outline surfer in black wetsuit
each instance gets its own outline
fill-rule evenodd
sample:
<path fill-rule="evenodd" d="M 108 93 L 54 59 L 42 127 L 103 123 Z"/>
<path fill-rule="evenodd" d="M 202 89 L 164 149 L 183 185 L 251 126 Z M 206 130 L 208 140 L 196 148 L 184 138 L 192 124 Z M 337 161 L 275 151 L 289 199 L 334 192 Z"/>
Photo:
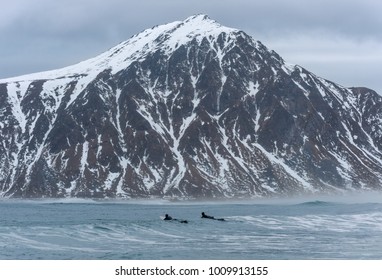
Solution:
<path fill-rule="evenodd" d="M 188 221 L 186 220 L 180 220 L 173 218 L 167 214 L 165 214 L 165 218 L 162 220 L 170 220 L 179 221 L 181 223 L 188 223 Z"/>
<path fill-rule="evenodd" d="M 212 216 L 206 215 L 203 211 L 201 214 L 201 218 L 214 219 L 216 219 Z"/>
<path fill-rule="evenodd" d="M 215 220 L 224 221 L 226 220 L 223 218 L 216 218 L 212 216 L 206 215 L 203 211 L 201 214 L 201 218 L 211 219 Z"/>
<path fill-rule="evenodd" d="M 173 220 L 173 218 L 167 214 L 165 214 L 165 218 L 162 220 Z"/>

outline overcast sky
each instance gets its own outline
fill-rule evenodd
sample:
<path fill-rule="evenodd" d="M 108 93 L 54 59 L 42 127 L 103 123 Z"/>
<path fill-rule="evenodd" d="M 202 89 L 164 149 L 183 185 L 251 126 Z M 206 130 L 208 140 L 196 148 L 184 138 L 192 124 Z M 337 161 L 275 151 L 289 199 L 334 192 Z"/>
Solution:
<path fill-rule="evenodd" d="M 184 19 L 194 14 L 207 14 L 213 19 L 226 26 L 241 29 L 281 55 L 287 62 L 301 65 L 316 74 L 345 86 L 365 86 L 382 93 L 382 1 L 378 0 L 234 0 L 143 0 L 136 1 L 124 0 L 12 0 L 2 4 L 0 15 L 0 78 L 4 78 L 36 72 L 54 69 L 70 65 L 95 56 L 147 28 L 157 25 Z"/>

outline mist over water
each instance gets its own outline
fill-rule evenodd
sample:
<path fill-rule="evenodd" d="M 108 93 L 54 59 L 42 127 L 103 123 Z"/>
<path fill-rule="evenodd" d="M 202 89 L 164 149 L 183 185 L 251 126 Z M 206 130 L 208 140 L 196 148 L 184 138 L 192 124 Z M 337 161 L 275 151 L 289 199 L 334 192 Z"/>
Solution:
<path fill-rule="evenodd" d="M 232 201 L 198 202 L 170 202 L 162 200 L 114 201 L 100 201 L 76 199 L 64 200 L 0 200 L 0 259 L 382 259 L 382 195 L 378 193 L 363 193 L 349 195 L 325 197 L 321 196 L 284 199 L 268 199 Z M 167 213 L 175 218 L 188 220 L 187 224 L 174 221 L 163 221 L 160 217 Z M 217 218 L 225 218 L 225 222 L 199 218 L 202 211 Z"/>

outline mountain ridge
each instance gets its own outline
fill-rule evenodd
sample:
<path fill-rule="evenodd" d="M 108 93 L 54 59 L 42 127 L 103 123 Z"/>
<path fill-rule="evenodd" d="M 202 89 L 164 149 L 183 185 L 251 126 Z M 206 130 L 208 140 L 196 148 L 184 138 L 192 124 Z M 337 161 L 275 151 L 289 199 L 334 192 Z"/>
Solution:
<path fill-rule="evenodd" d="M 160 41 L 160 37 L 165 33 L 175 33 L 173 32 L 182 33 L 186 29 L 186 31 L 182 36 L 176 35 L 171 42 L 166 42 L 167 48 L 173 48 L 178 44 L 182 44 L 181 40 L 187 41 L 190 37 L 194 39 L 193 34 L 199 38 L 202 34 L 194 32 L 206 28 L 202 33 L 215 32 L 218 30 L 232 32 L 240 32 L 240 30 L 224 27 L 204 14 L 199 14 L 190 17 L 183 21 L 177 21 L 161 25 L 157 25 L 132 36 L 127 40 L 120 43 L 106 51 L 94 57 L 69 66 L 64 67 L 57 69 L 12 77 L 8 78 L 0 79 L 0 82 L 14 82 L 27 80 L 50 79 L 58 79 L 67 76 L 83 75 L 89 72 L 95 72 L 100 69 L 102 70 L 115 67 L 129 57 L 128 63 L 125 63 L 122 68 L 125 67 L 134 60 L 134 53 L 139 51 L 144 53 L 147 49 L 152 50 L 156 47 L 148 48 L 149 44 L 155 45 L 155 41 Z M 126 53 L 124 58 L 119 57 L 121 52 Z M 116 62 L 111 58 L 117 56 Z M 117 73 L 120 69 L 113 71 Z M 187 27 L 182 29 L 185 25 Z"/>
<path fill-rule="evenodd" d="M 187 19 L 147 29 L 94 58 L 61 69 L 0 80 L 0 115 L 2 134 L 0 138 L 0 195 L 7 197 L 145 197 L 213 198 L 278 196 L 305 193 L 330 192 L 380 188 L 382 179 L 381 126 L 381 96 L 366 88 L 346 88 L 316 76 L 300 66 L 286 63 L 276 52 L 268 50 L 263 44 L 239 30 L 225 27 L 201 14 Z"/>

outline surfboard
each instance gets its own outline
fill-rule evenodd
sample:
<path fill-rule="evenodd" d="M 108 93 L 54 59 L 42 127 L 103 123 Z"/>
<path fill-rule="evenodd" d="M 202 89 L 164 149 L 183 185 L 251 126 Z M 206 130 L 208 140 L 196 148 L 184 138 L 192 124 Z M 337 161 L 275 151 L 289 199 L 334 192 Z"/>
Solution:
<path fill-rule="evenodd" d="M 171 220 L 165 220 L 168 221 L 176 221 L 182 223 L 188 223 L 188 221 L 186 220 L 180 220 L 175 218 Z M 165 216 L 159 216 L 160 219 L 163 220 L 165 219 Z"/>

